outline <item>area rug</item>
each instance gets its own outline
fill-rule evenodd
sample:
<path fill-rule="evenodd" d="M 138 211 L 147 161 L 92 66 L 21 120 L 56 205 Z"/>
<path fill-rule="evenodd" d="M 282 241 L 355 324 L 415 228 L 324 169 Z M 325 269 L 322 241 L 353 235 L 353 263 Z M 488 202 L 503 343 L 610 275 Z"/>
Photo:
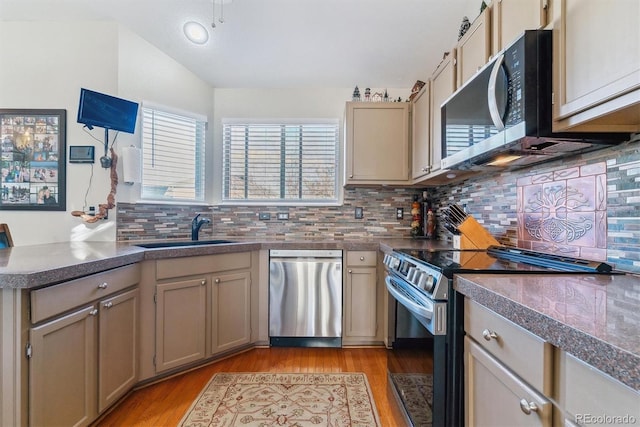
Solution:
<path fill-rule="evenodd" d="M 414 427 L 431 427 L 432 423 L 432 414 L 431 410 L 433 398 L 433 394 L 432 375 L 412 373 L 393 373 L 391 377 L 399 396 Z"/>
<path fill-rule="evenodd" d="M 180 423 L 179 427 L 191 427 L 250 426 L 307 427 L 380 426 L 379 418 L 366 376 L 362 373 L 216 373 L 186 413 Z"/>

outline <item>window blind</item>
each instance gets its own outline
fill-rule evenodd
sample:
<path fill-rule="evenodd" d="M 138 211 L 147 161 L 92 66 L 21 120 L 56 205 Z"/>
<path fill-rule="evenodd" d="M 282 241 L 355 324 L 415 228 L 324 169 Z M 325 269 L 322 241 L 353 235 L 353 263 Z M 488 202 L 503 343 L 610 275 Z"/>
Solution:
<path fill-rule="evenodd" d="M 223 201 L 294 201 L 335 202 L 337 198 L 338 135 L 339 131 L 337 123 L 279 123 L 275 124 L 237 123 L 223 123 L 224 150 L 223 155 Z"/>
<path fill-rule="evenodd" d="M 201 120 L 156 109 L 142 107 L 143 130 L 142 153 L 143 158 L 142 173 L 142 199 L 188 201 L 204 201 L 204 155 L 206 122 Z"/>

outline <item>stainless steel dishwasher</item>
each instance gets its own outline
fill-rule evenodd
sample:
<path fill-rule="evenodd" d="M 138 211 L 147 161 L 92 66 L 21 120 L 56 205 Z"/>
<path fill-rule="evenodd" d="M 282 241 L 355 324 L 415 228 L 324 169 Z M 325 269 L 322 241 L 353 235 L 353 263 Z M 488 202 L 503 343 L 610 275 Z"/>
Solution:
<path fill-rule="evenodd" d="M 320 347 L 340 347 L 342 332 L 342 250 L 270 250 L 269 303 L 269 323 L 270 345 L 275 346 Z"/>

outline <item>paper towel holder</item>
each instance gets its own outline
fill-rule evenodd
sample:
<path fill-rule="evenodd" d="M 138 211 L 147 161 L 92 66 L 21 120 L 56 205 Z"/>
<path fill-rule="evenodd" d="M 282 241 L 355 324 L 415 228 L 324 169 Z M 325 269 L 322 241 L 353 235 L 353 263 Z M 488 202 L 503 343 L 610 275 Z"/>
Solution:
<path fill-rule="evenodd" d="M 123 150 L 122 162 L 123 170 L 123 182 L 128 185 L 132 185 L 141 182 L 140 150 L 132 144 L 128 147 L 124 147 Z"/>

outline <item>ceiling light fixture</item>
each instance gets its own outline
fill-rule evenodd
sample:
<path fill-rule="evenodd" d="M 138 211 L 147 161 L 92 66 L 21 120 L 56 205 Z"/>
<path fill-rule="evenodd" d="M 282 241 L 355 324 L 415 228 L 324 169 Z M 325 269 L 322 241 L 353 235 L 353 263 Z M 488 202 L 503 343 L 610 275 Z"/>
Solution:
<path fill-rule="evenodd" d="M 189 21 L 184 24 L 183 29 L 185 36 L 193 43 L 201 45 L 206 43 L 209 38 L 209 34 L 206 28 L 201 24 L 197 22 L 193 21 Z"/>

